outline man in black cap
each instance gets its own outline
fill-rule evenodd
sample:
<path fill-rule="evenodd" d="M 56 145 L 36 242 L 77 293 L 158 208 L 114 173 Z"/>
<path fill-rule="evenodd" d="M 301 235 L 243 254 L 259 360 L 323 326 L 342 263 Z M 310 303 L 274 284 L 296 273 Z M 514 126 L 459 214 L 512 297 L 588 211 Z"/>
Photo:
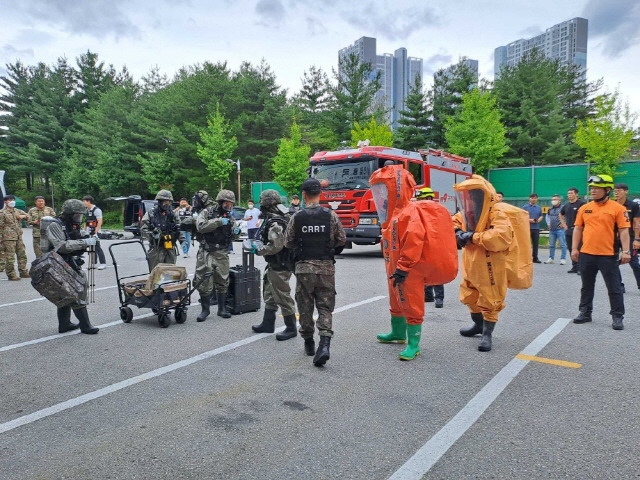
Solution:
<path fill-rule="evenodd" d="M 300 201 L 300 199 L 298 195 L 293 195 L 291 198 L 291 204 L 289 208 L 289 213 L 292 215 L 296 213 L 301 210 Z"/>
<path fill-rule="evenodd" d="M 310 356 L 314 355 L 313 364 L 321 367 L 330 359 L 329 349 L 332 336 L 332 314 L 335 304 L 335 265 L 334 255 L 335 249 L 345 245 L 346 235 L 339 219 L 335 212 L 319 205 L 321 191 L 320 182 L 315 179 L 307 179 L 302 186 L 302 193 L 306 208 L 299 211 L 291 218 L 285 234 L 285 247 L 295 250 L 296 300 L 300 318 L 300 333 L 305 345 L 305 352 Z M 316 325 L 319 332 L 320 340 L 317 352 L 315 350 L 314 333 Z M 318 312 L 318 319 L 314 327 L 313 314 L 314 305 Z"/>

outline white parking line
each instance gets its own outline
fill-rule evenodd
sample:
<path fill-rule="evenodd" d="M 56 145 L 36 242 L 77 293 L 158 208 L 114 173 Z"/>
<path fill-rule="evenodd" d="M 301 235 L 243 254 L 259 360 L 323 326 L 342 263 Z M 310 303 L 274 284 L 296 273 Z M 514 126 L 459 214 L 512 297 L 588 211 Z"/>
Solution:
<path fill-rule="evenodd" d="M 4 304 L 0 304 L 0 308 L 24 304 L 41 301 L 48 300 L 44 297 L 39 297 L 37 298 L 28 300 L 9 303 Z M 96 288 L 95 291 L 98 291 L 116 288 L 118 287 L 115 285 L 111 286 Z"/>
<path fill-rule="evenodd" d="M 483 413 L 530 361 L 514 358 L 470 400 L 468 404 L 428 441 L 403 465 L 391 476 L 388 480 L 420 480 L 448 450 L 480 417 Z M 535 355 L 551 341 L 572 320 L 564 318 L 559 318 L 524 349 L 520 353 L 528 355 Z"/>
<path fill-rule="evenodd" d="M 75 407 L 147 380 L 166 374 L 220 354 L 252 343 L 256 341 L 273 335 L 285 329 L 284 325 L 271 334 L 257 334 L 227 345 L 211 350 L 190 358 L 165 366 L 125 380 L 49 407 L 4 423 L 0 424 L 0 434 Z M 382 296 L 376 296 L 362 301 L 346 305 L 335 310 L 334 313 L 338 313 L 386 298 Z"/>

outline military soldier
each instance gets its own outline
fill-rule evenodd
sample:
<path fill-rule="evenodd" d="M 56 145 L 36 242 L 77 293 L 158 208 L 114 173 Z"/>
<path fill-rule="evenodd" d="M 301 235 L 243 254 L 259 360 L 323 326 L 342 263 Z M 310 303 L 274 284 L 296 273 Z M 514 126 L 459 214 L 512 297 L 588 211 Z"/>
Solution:
<path fill-rule="evenodd" d="M 22 228 L 21 221 L 27 219 L 27 214 L 23 211 L 15 208 L 16 203 L 14 195 L 8 195 L 4 197 L 5 206 L 0 212 L 0 232 L 4 249 L 5 259 L 5 269 L 9 280 L 13 281 L 17 281 L 23 278 L 30 278 L 27 268 L 27 258 L 25 246 L 22 239 Z M 16 274 L 14 260 L 17 255 L 19 276 Z"/>
<path fill-rule="evenodd" d="M 149 241 L 149 267 L 151 271 L 158 263 L 164 263 L 175 264 L 178 256 L 177 243 L 179 236 L 179 232 L 180 220 L 178 214 L 174 212 L 172 207 L 173 197 L 171 192 L 167 190 L 160 190 L 157 194 L 155 198 L 158 202 L 157 206 L 146 212 L 141 222 L 141 235 Z"/>
<path fill-rule="evenodd" d="M 86 277 L 81 268 L 83 262 L 81 257 L 87 247 L 96 245 L 96 237 L 83 238 L 84 235 L 81 228 L 83 219 L 86 209 L 82 201 L 75 199 L 70 199 L 63 202 L 62 213 L 59 219 L 44 217 L 41 222 L 43 240 L 42 245 L 43 252 L 48 252 L 58 248 L 57 253 L 61 255 L 65 262 L 84 277 L 85 287 L 84 292 L 77 301 L 68 306 L 58 308 L 57 314 L 59 325 L 58 331 L 62 333 L 80 328 L 81 332 L 87 334 L 98 334 L 99 328 L 93 326 L 90 322 L 87 309 L 87 298 L 88 283 Z M 70 318 L 72 308 L 79 324 L 71 323 Z"/>
<path fill-rule="evenodd" d="M 286 340 L 297 336 L 296 326 L 295 304 L 291 296 L 291 289 L 289 283 L 294 267 L 292 251 L 284 247 L 284 233 L 288 223 L 287 208 L 280 203 L 280 195 L 276 190 L 268 189 L 261 193 L 259 201 L 263 223 L 258 232 L 258 240 L 248 240 L 253 253 L 264 257 L 267 262 L 263 278 L 263 296 L 265 304 L 265 309 L 262 324 L 252 326 L 253 331 L 257 333 L 273 333 L 278 307 L 280 307 L 286 327 L 284 331 L 276 335 L 276 340 Z"/>
<path fill-rule="evenodd" d="M 33 248 L 36 258 L 40 257 L 42 254 L 40 243 L 41 242 L 40 221 L 44 216 L 55 217 L 55 212 L 51 207 L 45 206 L 45 198 L 42 196 L 38 196 L 34 198 L 36 206 L 32 208 L 28 211 L 28 218 L 27 223 L 32 226 Z"/>
<path fill-rule="evenodd" d="M 299 197 L 297 194 L 292 196 L 291 200 L 291 204 L 289 208 L 289 213 L 292 215 L 301 210 L 300 201 Z"/>
<path fill-rule="evenodd" d="M 295 272 L 297 281 L 295 297 L 300 317 L 300 333 L 305 342 L 305 352 L 310 356 L 315 354 L 313 361 L 314 365 L 323 366 L 330 357 L 330 340 L 333 335 L 332 326 L 332 314 L 335 304 L 335 276 L 334 257 L 335 249 L 346 244 L 346 236 L 338 216 L 333 211 L 319 205 L 319 199 L 321 191 L 319 180 L 309 179 L 302 184 L 303 197 L 306 207 L 292 217 L 285 234 L 285 247 L 295 250 Z M 320 342 L 317 352 L 315 352 L 313 311 L 315 306 L 318 311 L 317 327 L 320 335 Z"/>
<path fill-rule="evenodd" d="M 223 318 L 230 318 L 231 314 L 226 308 L 226 302 L 229 280 L 229 249 L 234 238 L 239 235 L 240 229 L 234 226 L 234 220 L 231 214 L 235 199 L 234 193 L 229 190 L 221 190 L 217 195 L 215 204 L 209 201 L 207 192 L 201 191 L 197 193 L 206 195 L 208 205 L 199 214 L 196 221 L 196 226 L 199 237 L 200 245 L 197 255 L 196 268 L 194 283 L 198 288 L 202 310 L 197 318 L 197 322 L 204 322 L 210 313 L 211 297 L 215 286 L 216 297 L 218 308 L 217 315 Z M 213 271 L 213 276 L 205 277 L 205 275 Z"/>

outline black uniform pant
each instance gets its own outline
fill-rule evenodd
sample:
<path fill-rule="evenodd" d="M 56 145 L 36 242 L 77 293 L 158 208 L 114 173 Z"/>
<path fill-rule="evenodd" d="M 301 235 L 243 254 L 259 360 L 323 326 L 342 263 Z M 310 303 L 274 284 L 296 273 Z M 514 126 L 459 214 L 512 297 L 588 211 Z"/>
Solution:
<path fill-rule="evenodd" d="M 99 261 L 99 264 L 106 264 L 105 255 L 100 245 L 100 241 L 97 241 L 95 246 L 95 250 Z"/>
<path fill-rule="evenodd" d="M 425 299 L 430 298 L 440 299 L 444 300 L 444 285 L 427 286 L 426 284 L 425 289 Z"/>
<path fill-rule="evenodd" d="M 534 261 L 539 261 L 538 256 L 538 248 L 539 244 L 540 230 L 538 229 L 531 229 L 530 232 L 531 241 L 532 249 L 532 257 Z"/>
<path fill-rule="evenodd" d="M 640 289 L 640 258 L 637 251 L 634 250 L 635 254 L 631 256 L 631 261 L 630 259 L 629 265 L 631 268 L 635 277 L 638 289 Z M 622 283 L 622 277 L 620 273 L 620 281 L 623 288 L 624 288 L 624 283 Z"/>
<path fill-rule="evenodd" d="M 585 313 L 591 313 L 593 308 L 593 302 L 595 282 L 598 271 L 601 273 L 608 292 L 610 305 L 610 314 L 613 316 L 623 316 L 625 312 L 624 307 L 624 302 L 617 255 L 605 256 L 580 253 L 579 260 L 579 267 L 582 282 L 581 295 L 579 310 Z"/>

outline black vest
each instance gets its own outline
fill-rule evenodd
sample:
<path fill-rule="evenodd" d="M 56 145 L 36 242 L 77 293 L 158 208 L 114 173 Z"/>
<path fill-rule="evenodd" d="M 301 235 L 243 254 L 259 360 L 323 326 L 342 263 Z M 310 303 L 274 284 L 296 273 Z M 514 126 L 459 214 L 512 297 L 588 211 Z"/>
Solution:
<path fill-rule="evenodd" d="M 178 230 L 178 226 L 175 220 L 175 217 L 172 211 L 166 212 L 161 211 L 160 207 L 154 207 L 150 214 L 151 223 L 154 228 L 158 229 L 164 234 L 170 234 L 175 235 Z"/>
<path fill-rule="evenodd" d="M 275 271 L 294 271 L 295 265 L 293 255 L 291 250 L 285 247 L 274 255 L 265 255 L 264 258 L 269 265 L 269 267 Z M 283 228 L 283 235 L 286 230 L 288 225 L 286 218 L 282 217 L 271 217 L 266 220 L 261 228 L 261 233 L 260 237 L 264 245 L 269 242 L 268 235 L 271 225 L 278 224 Z"/>
<path fill-rule="evenodd" d="M 94 204 L 94 206 L 92 209 L 88 210 L 88 213 L 86 219 L 86 223 L 93 222 L 91 221 L 97 222 L 97 218 L 95 215 L 95 211 L 97 207 Z"/>
<path fill-rule="evenodd" d="M 232 219 L 231 217 L 229 223 L 218 228 L 211 232 L 201 234 L 204 241 L 203 246 L 205 250 L 210 252 L 220 250 L 228 250 L 233 238 L 233 228 Z M 221 216 L 217 210 L 213 208 L 209 208 L 209 220 L 214 219 Z"/>
<path fill-rule="evenodd" d="M 297 241 L 297 245 L 295 257 L 296 262 L 303 260 L 334 260 L 334 252 L 331 246 L 331 211 L 325 207 L 316 207 L 318 208 L 304 209 L 295 214 L 295 237 Z"/>

